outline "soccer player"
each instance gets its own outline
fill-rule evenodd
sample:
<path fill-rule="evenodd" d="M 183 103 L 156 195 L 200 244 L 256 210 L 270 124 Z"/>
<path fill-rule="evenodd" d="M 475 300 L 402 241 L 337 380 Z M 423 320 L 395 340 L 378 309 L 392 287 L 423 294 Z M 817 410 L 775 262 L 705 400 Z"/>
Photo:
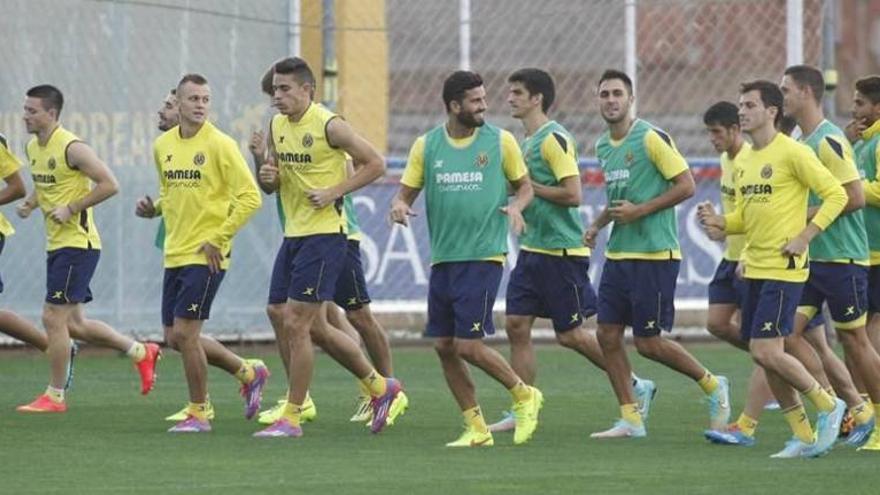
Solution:
<path fill-rule="evenodd" d="M 847 405 L 825 391 L 799 360 L 785 352 L 784 338 L 793 331 L 795 314 L 808 273 L 807 249 L 812 238 L 830 225 L 843 209 L 847 200 L 845 191 L 809 149 L 777 131 L 774 126 L 782 116 L 783 95 L 778 86 L 767 81 L 754 81 L 742 85 L 739 105 L 740 127 L 751 139 L 753 148 L 741 150 L 736 160 L 736 206 L 734 212 L 718 216 L 710 202 L 702 203 L 697 210 L 700 220 L 711 239 L 720 239 L 725 235 L 745 234 L 745 244 L 741 257 L 745 281 L 741 309 L 743 339 L 748 339 L 752 359 L 764 369 L 769 383 L 794 434 L 783 450 L 771 456 L 777 458 L 822 455 L 833 447 Z M 802 392 L 819 409 L 816 436 L 796 391 Z M 814 190 L 824 202 L 808 222 L 807 203 L 809 190 Z"/>
<path fill-rule="evenodd" d="M 793 334 L 786 338 L 786 346 L 794 350 L 799 346 L 807 322 L 827 302 L 833 323 L 844 350 L 864 384 L 873 402 L 880 403 L 880 356 L 871 344 L 866 332 L 869 249 L 862 208 L 865 204 L 861 175 L 854 162 L 851 147 L 842 130 L 824 118 L 821 103 L 825 86 L 821 71 L 812 66 L 799 65 L 786 68 L 781 84 L 784 101 L 784 111 L 796 120 L 802 132 L 801 141 L 812 149 L 819 160 L 844 187 L 848 200 L 842 214 L 811 241 L 809 274 L 798 309 Z M 832 385 L 848 406 L 854 423 L 846 442 L 859 447 L 867 441 L 876 423 L 872 408 L 859 394 L 845 365 L 825 342 L 824 334 L 810 336 Z M 811 194 L 809 216 L 815 213 L 821 201 Z"/>
<path fill-rule="evenodd" d="M 24 121 L 28 132 L 34 135 L 26 147 L 34 188 L 32 194 L 17 207 L 17 215 L 26 219 L 37 207 L 44 213 L 47 242 L 47 290 L 42 318 L 48 337 L 47 353 L 50 360 L 50 376 L 48 388 L 32 402 L 17 408 L 20 412 L 61 413 L 66 411 L 65 388 L 69 375 L 71 336 L 84 341 L 120 350 L 130 356 L 140 375 L 142 394 L 149 394 L 155 382 L 155 367 L 160 355 L 159 346 L 152 343 L 144 344 L 121 334 L 102 321 L 86 319 L 82 305 L 92 300 L 89 284 L 100 257 L 101 242 L 94 219 L 93 207 L 118 192 L 118 184 L 112 172 L 90 147 L 60 125 L 59 120 L 64 101 L 62 92 L 52 85 L 39 85 L 28 90 L 24 106 Z"/>
<path fill-rule="evenodd" d="M 260 179 L 266 190 L 279 191 L 285 220 L 285 239 L 276 259 L 270 290 L 270 302 L 286 301 L 283 316 L 283 327 L 288 336 L 290 349 L 289 390 L 288 401 L 279 419 L 266 429 L 254 434 L 259 437 L 300 437 L 302 414 L 313 372 L 314 361 L 312 341 L 319 342 L 325 351 L 358 378 L 370 394 L 373 413 L 371 431 L 378 434 L 392 416 L 391 406 L 402 390 L 400 382 L 383 376 L 374 369 L 353 340 L 341 332 L 328 328 L 322 309 L 324 302 L 332 300 L 346 259 L 348 226 L 343 197 L 379 178 L 384 173 L 384 161 L 377 151 L 343 120 L 313 100 L 315 81 L 312 71 L 304 60 L 294 57 L 275 63 L 273 71 L 273 104 L 280 112 L 271 119 L 269 162 L 260 168 Z M 355 172 L 349 176 L 346 164 L 346 152 L 353 160 Z"/>
<path fill-rule="evenodd" d="M 553 78 L 546 71 L 526 67 L 515 72 L 508 78 L 509 88 L 507 99 L 513 117 L 521 121 L 527 134 L 522 147 L 535 197 L 523 213 L 527 228 L 520 238 L 521 250 L 508 284 L 505 328 L 511 347 L 510 365 L 526 384 L 534 386 L 537 368 L 534 348 L 531 341 L 531 330 L 536 317 L 551 318 L 558 343 L 581 354 L 604 371 L 604 357 L 594 333 L 583 326 L 584 321 L 596 313 L 596 295 L 588 275 L 590 250 L 582 244 L 583 227 L 578 208 L 581 202 L 582 191 L 577 161 L 577 146 L 572 136 L 563 126 L 548 118 L 547 113 L 556 98 Z M 643 417 L 647 415 L 651 400 L 656 390 L 653 381 L 634 378 L 634 385 Z M 503 419 L 489 427 L 493 432 L 514 430 L 515 420 L 512 411 L 506 411 Z"/>
<path fill-rule="evenodd" d="M 687 164 L 666 133 L 631 115 L 634 97 L 631 79 L 623 72 L 608 69 L 600 78 L 597 91 L 600 111 L 609 129 L 597 142 L 596 149 L 605 180 L 608 204 L 584 234 L 584 243 L 592 248 L 601 229 L 614 222 L 606 249 L 606 260 L 600 281 L 598 301 L 598 339 L 605 357 L 605 368 L 620 405 L 621 417 L 610 429 L 592 434 L 592 438 L 645 437 L 646 432 L 630 381 L 631 370 L 623 339 L 626 325 L 633 328 L 634 342 L 639 353 L 689 377 L 697 382 L 710 401 L 710 428 L 719 428 L 726 424 L 730 415 L 728 383 L 726 378 L 714 375 L 678 343 L 661 337 L 661 332 L 671 331 L 674 317 L 674 291 L 681 257 L 674 206 L 692 196 L 695 188 L 693 178 Z"/>
<path fill-rule="evenodd" d="M 398 193 L 392 201 L 390 219 L 405 226 L 414 213 L 411 208 L 421 190 L 426 189 L 425 203 L 431 247 L 431 272 L 429 284 L 427 336 L 432 337 L 448 385 L 463 414 L 466 428 L 460 438 L 446 445 L 450 447 L 492 446 L 494 442 L 476 399 L 475 387 L 467 363 L 477 366 L 507 388 L 512 395 L 515 420 L 514 444 L 521 444 L 530 440 L 536 428 L 543 397 L 538 389 L 525 383 L 498 352 L 484 344 L 483 337 L 494 333 L 492 310 L 502 275 L 507 245 L 508 227 L 518 236 L 525 227 L 522 213 L 533 197 L 532 186 L 519 148 L 512 134 L 485 122 L 483 116 L 487 109 L 486 94 L 481 76 L 471 71 L 456 71 L 444 80 L 442 96 L 447 114 L 447 121 L 419 137 L 411 148 Z M 514 199 L 508 203 L 508 183 L 514 189 Z"/>
<path fill-rule="evenodd" d="M 739 313 L 743 289 L 741 275 L 737 270 L 745 238 L 741 235 L 730 235 L 725 238 L 725 251 L 708 289 L 709 301 L 707 327 L 710 333 L 740 349 L 748 351 L 748 343 L 741 338 Z M 735 210 L 735 185 L 734 162 L 741 150 L 750 148 L 741 133 L 737 106 L 730 102 L 722 101 L 711 105 L 702 118 L 710 140 L 716 152 L 721 153 L 720 160 L 721 175 L 720 186 L 722 211 L 726 214 Z M 716 443 L 750 446 L 754 444 L 754 434 L 758 424 L 758 420 L 766 404 L 773 399 L 763 368 L 756 366 L 750 376 L 745 409 L 736 422 L 719 430 L 707 430 L 704 434 L 707 439 Z"/>
<path fill-rule="evenodd" d="M 252 397 L 254 379 L 257 375 L 255 368 L 266 366 L 259 360 L 241 358 L 212 337 L 205 335 L 200 335 L 199 339 L 209 365 L 216 366 L 234 376 L 240 383 L 244 398 Z M 179 118 L 178 103 L 176 95 L 177 89 L 173 88 L 166 97 L 158 113 L 158 127 L 160 131 L 167 132 L 179 126 Z M 154 203 L 148 195 L 138 200 L 135 212 L 137 216 L 144 218 L 159 217 L 161 222 L 158 246 L 164 250 L 165 246 L 165 230 L 161 202 Z M 173 324 L 167 325 L 163 323 L 163 331 L 166 344 L 178 351 L 178 341 L 174 338 Z M 190 407 L 187 403 L 178 413 L 167 416 L 164 420 L 179 423 L 188 419 Z M 206 397 L 206 416 L 209 421 L 214 419 L 215 413 L 209 397 Z"/>

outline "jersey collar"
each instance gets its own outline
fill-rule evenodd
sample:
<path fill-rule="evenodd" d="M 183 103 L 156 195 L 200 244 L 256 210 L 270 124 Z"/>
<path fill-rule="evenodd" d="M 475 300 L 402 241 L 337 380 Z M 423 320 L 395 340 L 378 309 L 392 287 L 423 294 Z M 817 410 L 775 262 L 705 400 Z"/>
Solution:
<path fill-rule="evenodd" d="M 866 141 L 879 134 L 880 134 L 880 119 L 876 120 L 871 126 L 863 131 L 861 135 L 862 139 Z"/>

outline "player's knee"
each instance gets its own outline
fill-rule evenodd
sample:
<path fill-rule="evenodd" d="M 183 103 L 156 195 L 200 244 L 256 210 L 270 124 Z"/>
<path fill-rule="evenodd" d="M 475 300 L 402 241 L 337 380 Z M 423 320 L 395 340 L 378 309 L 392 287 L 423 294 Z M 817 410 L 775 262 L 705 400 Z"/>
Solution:
<path fill-rule="evenodd" d="M 60 309 L 53 306 L 47 305 L 42 314 L 42 323 L 47 332 L 54 332 L 63 329 L 66 317 L 66 315 Z"/>
<path fill-rule="evenodd" d="M 714 336 L 719 339 L 726 340 L 730 337 L 728 333 L 731 326 L 729 322 L 725 322 L 721 320 L 710 318 L 707 322 L 707 331 Z"/>
<path fill-rule="evenodd" d="M 373 317 L 368 307 L 369 306 L 364 306 L 359 309 L 350 311 L 346 311 L 346 318 L 357 331 L 362 334 L 373 329 Z"/>
<path fill-rule="evenodd" d="M 266 307 L 266 312 L 269 319 L 273 326 L 280 324 L 283 324 L 284 316 L 284 304 L 268 304 Z"/>
<path fill-rule="evenodd" d="M 506 333 L 511 346 L 516 347 L 527 346 L 531 345 L 531 334 L 530 329 L 527 323 L 520 321 L 509 321 L 506 325 Z"/>
<path fill-rule="evenodd" d="M 452 358 L 456 356 L 456 349 L 452 338 L 439 338 L 434 340 L 434 349 L 435 351 L 441 359 L 447 359 Z"/>
<path fill-rule="evenodd" d="M 604 349 L 620 349 L 623 345 L 622 334 L 613 329 L 606 328 L 600 326 L 597 331 L 596 336 L 601 348 Z"/>
<path fill-rule="evenodd" d="M 456 354 L 466 361 L 472 362 L 477 359 L 483 344 L 481 340 L 477 339 L 455 339 L 454 346 Z"/>
<path fill-rule="evenodd" d="M 577 348 L 580 340 L 582 340 L 583 334 L 581 333 L 584 331 L 580 328 L 576 328 L 565 332 L 557 332 L 556 337 L 557 341 L 561 346 L 572 349 Z"/>
<path fill-rule="evenodd" d="M 660 336 L 656 337 L 634 337 L 634 343 L 638 353 L 643 356 L 649 359 L 656 359 L 659 355 Z"/>
<path fill-rule="evenodd" d="M 163 329 L 163 335 L 165 344 L 169 347 L 175 350 L 179 350 L 176 339 L 175 340 L 172 327 L 165 326 Z"/>

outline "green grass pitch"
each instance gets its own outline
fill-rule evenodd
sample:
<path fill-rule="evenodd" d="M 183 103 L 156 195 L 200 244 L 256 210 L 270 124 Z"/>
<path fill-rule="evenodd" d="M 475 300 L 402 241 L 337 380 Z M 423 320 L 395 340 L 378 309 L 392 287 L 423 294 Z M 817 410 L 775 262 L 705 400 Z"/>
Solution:
<path fill-rule="evenodd" d="M 217 415 L 211 434 L 172 436 L 162 418 L 182 407 L 187 396 L 179 356 L 170 350 L 160 363 L 158 388 L 148 397 L 139 396 L 136 376 L 127 358 L 85 352 L 78 360 L 74 387 L 69 396 L 69 410 L 65 415 L 37 416 L 15 413 L 14 406 L 29 401 L 44 388 L 48 370 L 44 357 L 36 353 L 6 352 L 0 355 L 0 494 L 220 493 L 375 494 L 441 493 L 447 495 L 493 493 L 674 493 L 678 494 L 761 493 L 876 493 L 880 456 L 839 445 L 824 459 L 772 460 L 767 456 L 781 448 L 789 433 L 779 411 L 767 411 L 758 430 L 758 444 L 752 448 L 710 446 L 701 436 L 709 418 L 697 384 L 631 353 L 638 374 L 655 380 L 660 388 L 648 425 L 649 437 L 641 440 L 601 441 L 588 439 L 590 432 L 608 427 L 619 413 L 606 377 L 570 351 L 543 345 L 539 350 L 539 385 L 547 398 L 537 433 L 528 445 L 514 447 L 511 434 L 496 434 L 493 448 L 452 450 L 443 446 L 460 433 L 461 417 L 446 387 L 437 359 L 429 348 L 396 348 L 395 365 L 411 399 L 410 411 L 379 436 L 347 420 L 354 410 L 355 381 L 325 355 L 319 356 L 312 393 L 318 408 L 318 421 L 306 425 L 302 439 L 255 439 L 250 436 L 259 425 L 244 420 L 236 382 L 223 372 L 211 369 L 210 388 Z M 731 377 L 734 417 L 741 406 L 750 363 L 745 354 L 719 343 L 688 346 L 713 372 Z M 480 400 L 489 421 L 495 420 L 510 400 L 506 390 L 474 369 Z M 270 405 L 286 388 L 277 354 L 270 348 L 244 348 L 242 354 L 263 357 L 273 373 L 263 402 Z"/>

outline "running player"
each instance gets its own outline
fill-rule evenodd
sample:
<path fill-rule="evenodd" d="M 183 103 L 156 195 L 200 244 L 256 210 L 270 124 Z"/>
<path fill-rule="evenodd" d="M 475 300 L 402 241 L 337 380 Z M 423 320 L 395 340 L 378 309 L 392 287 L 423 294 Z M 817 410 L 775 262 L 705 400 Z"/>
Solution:
<path fill-rule="evenodd" d="M 583 227 L 579 211 L 582 193 L 577 157 L 577 146 L 572 136 L 563 126 L 548 118 L 547 113 L 555 98 L 555 85 L 551 76 L 541 69 L 527 68 L 516 71 L 508 78 L 509 88 L 507 99 L 513 117 L 521 121 L 527 134 L 522 147 L 535 197 L 523 213 L 528 228 L 520 238 L 521 248 L 508 284 L 505 328 L 511 347 L 510 363 L 515 372 L 529 385 L 535 385 L 537 365 L 531 338 L 531 330 L 536 317 L 551 318 L 557 341 L 563 346 L 578 352 L 604 371 L 604 357 L 594 332 L 583 327 L 585 320 L 596 313 L 596 295 L 588 275 L 590 250 L 582 244 Z M 634 386 L 642 415 L 646 417 L 656 388 L 653 381 L 634 378 Z M 494 432 L 514 430 L 515 426 L 513 411 L 506 411 L 502 420 L 488 427 Z"/>
<path fill-rule="evenodd" d="M 397 196 L 392 200 L 390 219 L 405 226 L 413 212 L 411 208 L 422 188 L 426 190 L 425 201 L 431 246 L 431 272 L 429 284 L 427 336 L 432 337 L 448 385 L 462 412 L 467 427 L 461 437 L 446 445 L 450 447 L 492 446 L 494 442 L 476 399 L 475 386 L 468 369 L 467 363 L 477 366 L 506 387 L 512 395 L 515 423 L 514 444 L 527 443 L 536 429 L 543 398 L 540 390 L 525 383 L 498 352 L 484 344 L 483 337 L 494 333 L 492 310 L 502 274 L 507 245 L 508 226 L 517 236 L 525 229 L 522 213 L 533 197 L 532 186 L 519 148 L 512 134 L 484 122 L 483 116 L 487 109 L 486 94 L 481 76 L 471 71 L 455 71 L 444 82 L 442 94 L 448 121 L 419 137 L 412 146 Z M 515 190 L 514 199 L 508 204 L 507 192 L 508 184 Z"/>
<path fill-rule="evenodd" d="M 47 353 L 50 360 L 50 380 L 46 391 L 29 404 L 17 407 L 20 412 L 55 413 L 66 412 L 65 389 L 70 373 L 71 337 L 119 350 L 130 356 L 140 374 L 142 395 L 152 391 L 155 380 L 155 367 L 160 354 L 159 345 L 141 343 L 119 333 L 104 322 L 86 319 L 82 305 L 92 300 L 89 284 L 97 266 L 101 248 L 101 242 L 94 219 L 92 208 L 118 192 L 118 184 L 112 172 L 90 147 L 60 125 L 59 120 L 64 101 L 62 92 L 52 85 L 39 85 L 28 90 L 24 106 L 24 120 L 28 132 L 34 135 L 27 145 L 27 155 L 35 188 L 31 195 L 17 207 L 17 215 L 26 219 L 37 207 L 44 213 L 47 242 L 47 290 L 42 318 L 48 337 Z"/>
<path fill-rule="evenodd" d="M 215 366 L 229 373 L 239 381 L 243 397 L 252 396 L 252 388 L 249 384 L 248 379 L 252 382 L 256 374 L 253 370 L 258 366 L 265 366 L 260 360 L 252 359 L 245 359 L 238 356 L 212 337 L 202 334 L 199 339 L 209 365 Z M 166 132 L 177 127 L 179 123 L 179 106 L 176 96 L 177 89 L 173 88 L 166 97 L 158 113 L 158 127 L 160 131 Z M 138 200 L 135 212 L 137 216 L 144 218 L 159 217 L 161 222 L 158 248 L 165 249 L 165 225 L 162 211 L 161 202 L 154 203 L 148 195 Z M 181 410 L 166 417 L 165 420 L 177 423 L 185 421 L 189 415 L 189 406 L 185 405 Z M 163 324 L 164 339 L 167 345 L 177 350 L 177 341 L 173 336 L 173 325 L 167 325 Z M 215 415 L 214 409 L 209 397 L 206 397 L 206 417 L 209 421 L 214 419 Z"/>
<path fill-rule="evenodd" d="M 781 458 L 822 455 L 833 448 L 846 407 L 844 402 L 829 395 L 797 359 L 785 352 L 784 337 L 793 331 L 795 314 L 808 273 L 807 249 L 812 238 L 833 222 L 846 203 L 846 192 L 807 148 L 777 131 L 775 126 L 782 115 L 783 95 L 778 86 L 766 81 L 755 81 L 742 85 L 739 108 L 741 129 L 751 137 L 752 148 L 741 150 L 736 160 L 735 179 L 737 187 L 735 211 L 718 216 L 710 202 L 702 203 L 698 209 L 699 218 L 710 237 L 717 240 L 732 234 L 745 234 L 745 244 L 741 257 L 745 281 L 741 309 L 743 339 L 749 339 L 749 347 L 753 360 L 765 369 L 768 382 L 783 409 L 783 414 L 794 433 L 794 438 L 772 457 Z M 820 412 L 815 436 L 797 391 L 804 393 Z M 809 190 L 815 191 L 824 201 L 808 224 L 806 207 Z"/>
<path fill-rule="evenodd" d="M 606 362 L 605 368 L 620 405 L 621 417 L 610 429 L 592 434 L 592 438 L 643 437 L 647 434 L 632 386 L 630 365 L 624 344 L 625 326 L 632 326 L 635 346 L 641 355 L 663 364 L 696 381 L 710 402 L 710 428 L 720 428 L 727 424 L 730 415 L 728 383 L 725 377 L 716 377 L 678 343 L 661 337 L 661 332 L 671 331 L 674 317 L 674 294 L 681 256 L 678 239 L 675 206 L 693 195 L 695 185 L 687 164 L 666 133 L 631 115 L 634 94 L 631 79 L 623 72 L 608 69 L 601 77 L 598 86 L 599 109 L 609 129 L 598 141 L 596 147 L 605 180 L 608 205 L 584 234 L 584 244 L 594 248 L 599 231 L 613 221 L 613 226 L 606 249 L 606 257 L 599 288 L 598 313 L 598 337 Z"/>
<path fill-rule="evenodd" d="M 270 291 L 270 303 L 284 303 L 283 325 L 290 346 L 289 395 L 281 417 L 269 427 L 254 435 L 262 437 L 298 437 L 302 435 L 301 425 L 304 406 L 313 372 L 313 341 L 319 342 L 332 357 L 354 374 L 369 391 L 373 413 L 370 431 L 379 433 L 393 415 L 392 404 L 403 389 L 395 378 L 384 377 L 373 368 L 354 341 L 335 329 L 328 328 L 322 309 L 323 303 L 332 300 L 346 258 L 348 225 L 344 207 L 345 196 L 377 179 L 384 171 L 384 161 L 375 149 L 344 121 L 321 105 L 313 102 L 315 80 L 309 65 L 301 58 L 287 58 L 275 64 L 273 72 L 273 103 L 280 113 L 271 119 L 269 162 L 260 168 L 260 180 L 266 189 L 280 192 L 285 222 L 285 239 L 275 263 Z M 353 158 L 355 172 L 349 176 L 346 164 L 346 153 Z"/>
<path fill-rule="evenodd" d="M 822 72 L 813 66 L 799 65 L 786 68 L 781 84 L 784 100 L 784 111 L 796 120 L 802 133 L 800 141 L 810 147 L 824 166 L 837 178 L 847 192 L 848 200 L 842 214 L 811 241 L 809 274 L 798 309 L 793 335 L 786 338 L 786 347 L 800 357 L 799 346 L 807 321 L 821 309 L 823 303 L 827 302 L 835 328 L 845 353 L 861 378 L 873 402 L 880 402 L 880 357 L 871 344 L 866 332 L 869 249 L 862 208 L 865 204 L 860 172 L 856 167 L 850 146 L 842 130 L 824 118 L 821 103 L 825 87 Z M 807 337 L 819 353 L 824 369 L 836 391 L 847 404 L 854 423 L 847 440 L 851 445 L 860 446 L 867 441 L 876 423 L 872 408 L 859 394 L 845 365 L 825 341 L 824 333 L 811 332 Z M 810 196 L 809 217 L 819 208 L 820 200 L 814 194 Z"/>

